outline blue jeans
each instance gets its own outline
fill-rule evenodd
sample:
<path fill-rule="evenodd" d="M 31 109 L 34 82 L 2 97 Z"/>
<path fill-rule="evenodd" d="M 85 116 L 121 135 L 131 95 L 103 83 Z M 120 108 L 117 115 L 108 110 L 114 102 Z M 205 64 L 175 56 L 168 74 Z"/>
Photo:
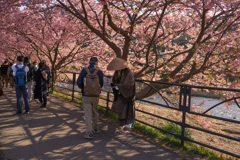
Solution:
<path fill-rule="evenodd" d="M 15 86 L 16 95 L 17 99 L 17 112 L 21 113 L 22 112 L 21 105 L 21 100 L 22 94 L 24 99 L 25 105 L 25 110 L 28 111 L 29 111 L 30 107 L 29 106 L 28 99 L 27 88 L 26 86 L 20 87 Z"/>

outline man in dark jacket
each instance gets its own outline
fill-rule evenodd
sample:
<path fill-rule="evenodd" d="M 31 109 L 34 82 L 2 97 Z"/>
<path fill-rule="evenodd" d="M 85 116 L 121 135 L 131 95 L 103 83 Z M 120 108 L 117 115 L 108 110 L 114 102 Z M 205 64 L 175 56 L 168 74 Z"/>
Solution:
<path fill-rule="evenodd" d="M 84 85 L 87 83 L 84 83 L 84 78 L 86 81 L 86 77 L 89 72 L 92 74 L 94 74 L 96 69 L 96 74 L 98 75 L 99 79 L 99 84 L 97 84 L 98 88 L 100 85 L 101 89 L 103 85 L 103 72 L 96 67 L 97 65 L 98 60 L 96 57 L 92 57 L 90 60 L 90 64 L 87 69 L 88 71 L 85 69 L 82 70 L 78 78 L 77 83 L 78 87 L 81 88 L 82 94 L 83 107 L 85 115 L 85 120 L 87 128 L 86 135 L 83 137 L 86 139 L 92 139 L 93 137 L 92 133 L 95 133 L 95 135 L 98 131 L 98 109 L 97 111 L 98 106 L 100 90 L 99 89 L 99 93 L 96 94 L 99 96 L 86 96 L 84 90 Z M 93 120 L 93 124 L 92 122 Z"/>
<path fill-rule="evenodd" d="M 6 60 L 2 66 L 1 67 L 2 75 L 2 79 L 3 87 L 5 83 L 7 88 L 8 86 L 8 77 L 7 73 L 8 69 L 9 66 L 7 61 Z"/>
<path fill-rule="evenodd" d="M 27 74 L 27 79 L 28 83 L 27 81 L 28 93 L 28 99 L 29 103 L 30 103 L 32 99 L 33 85 L 34 85 L 33 82 L 33 77 L 35 73 L 35 69 L 33 64 L 31 64 L 28 57 L 25 57 L 24 60 L 24 65 L 27 66 L 28 66 L 29 70 Z"/>

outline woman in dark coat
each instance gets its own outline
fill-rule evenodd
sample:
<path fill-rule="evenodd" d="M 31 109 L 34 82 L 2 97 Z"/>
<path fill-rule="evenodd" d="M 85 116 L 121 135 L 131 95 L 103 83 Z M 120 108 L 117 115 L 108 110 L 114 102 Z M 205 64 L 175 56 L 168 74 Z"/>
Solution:
<path fill-rule="evenodd" d="M 134 121 L 135 117 L 135 82 L 133 74 L 129 68 L 128 69 L 127 61 L 124 60 L 120 58 L 116 58 L 110 62 L 107 68 L 107 70 L 115 70 L 112 81 L 112 85 L 114 96 L 114 100 L 113 104 L 112 109 L 114 109 L 118 112 L 118 116 L 120 124 L 121 125 L 123 125 L 123 129 L 120 130 L 120 133 L 129 133 L 130 131 L 131 126 Z"/>
<path fill-rule="evenodd" d="M 41 107 L 46 107 L 47 101 L 47 97 L 49 94 L 48 88 L 50 85 L 50 80 L 51 74 L 50 69 L 46 64 L 46 62 L 47 61 L 43 60 L 39 63 L 39 67 L 37 71 L 35 72 L 34 79 L 36 83 L 36 84 L 34 92 L 34 99 L 39 99 L 39 100 L 41 104 L 40 108 Z"/>

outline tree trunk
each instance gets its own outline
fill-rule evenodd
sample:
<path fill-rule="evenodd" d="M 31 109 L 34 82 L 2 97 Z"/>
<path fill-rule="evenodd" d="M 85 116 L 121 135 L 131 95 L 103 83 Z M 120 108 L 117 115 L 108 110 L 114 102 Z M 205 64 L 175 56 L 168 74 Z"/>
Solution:
<path fill-rule="evenodd" d="M 162 89 L 168 88 L 172 85 L 163 84 L 159 83 L 150 83 L 152 82 L 148 83 L 149 85 L 148 87 L 148 85 L 141 90 L 140 92 L 136 93 L 136 97 L 140 99 L 141 99 L 151 96 L 157 92 L 158 91 Z"/>

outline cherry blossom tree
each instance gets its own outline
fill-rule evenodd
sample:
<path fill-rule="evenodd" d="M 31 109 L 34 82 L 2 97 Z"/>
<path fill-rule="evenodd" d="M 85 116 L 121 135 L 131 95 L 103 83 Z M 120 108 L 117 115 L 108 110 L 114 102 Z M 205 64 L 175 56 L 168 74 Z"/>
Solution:
<path fill-rule="evenodd" d="M 106 51 L 97 52 L 97 47 L 94 52 L 99 55 L 102 59 L 104 66 L 115 57 L 120 57 L 128 61 L 132 70 L 133 70 L 136 78 L 151 79 L 162 82 L 169 82 L 208 85 L 213 84 L 224 83 L 224 76 L 230 73 L 235 76 L 239 76 L 239 68 L 237 64 L 239 63 L 239 50 L 238 46 L 239 40 L 239 24 L 240 12 L 239 8 L 240 2 L 236 0 L 140 0 L 61 0 L 27 0 L 21 2 L 21 5 L 26 7 L 27 9 L 40 12 L 56 8 L 62 9 L 68 14 L 75 17 L 79 22 L 81 26 L 83 24 L 95 35 L 102 41 L 96 41 L 93 46 L 104 46 L 104 41 Z M 159 90 L 170 87 L 167 85 L 153 83 L 152 86 Z M 143 98 L 150 87 L 146 87 L 137 96 Z M 16 1 L 10 1 L 8 7 L 15 6 L 19 6 Z M 186 39 L 183 45 L 178 40 L 184 37 Z M 151 95 L 155 92 L 152 90 L 147 96 Z"/>
<path fill-rule="evenodd" d="M 45 59 L 51 67 L 52 71 L 56 71 L 61 69 L 70 64 L 72 65 L 75 63 L 84 62 L 90 56 L 94 53 L 87 49 L 90 47 L 94 49 L 92 43 L 96 40 L 96 36 L 91 36 L 87 30 L 87 28 L 81 25 L 80 22 L 77 22 L 75 17 L 66 14 L 56 9 L 52 9 L 44 12 L 40 12 L 36 13 L 26 10 L 17 13 L 12 13 L 13 18 L 6 24 L 10 24 L 14 23 L 14 25 L 9 25 L 5 31 L 10 35 L 13 35 L 15 39 L 13 41 L 10 37 L 4 40 L 5 42 L 7 39 L 8 48 L 11 48 L 11 51 L 16 50 L 13 53 L 31 57 L 38 60 Z"/>
<path fill-rule="evenodd" d="M 134 72 L 136 78 L 154 78 L 159 81 L 164 82 L 172 82 L 179 83 L 191 81 L 203 83 L 208 86 L 211 83 L 216 84 L 216 80 L 222 80 L 227 73 L 238 75 L 239 51 L 238 45 L 239 39 L 239 24 L 240 12 L 239 8 L 240 2 L 236 0 L 184 0 L 180 1 L 172 0 L 144 0 L 140 1 L 114 0 L 97 1 L 93 0 L 83 0 L 79 1 L 71 0 L 57 0 L 51 2 L 50 6 L 60 7 L 77 18 L 82 22 L 94 33 L 102 39 L 115 54 L 117 56 L 129 61 Z M 190 37 L 183 47 L 173 41 L 186 34 Z M 168 85 L 158 84 L 155 83 L 151 85 L 158 89 L 168 88 Z M 146 87 L 137 96 L 142 97 L 150 89 Z M 168 76 L 161 77 L 163 73 Z M 204 77 L 202 82 L 199 77 Z M 158 54 L 162 50 L 162 55 Z"/>
<path fill-rule="evenodd" d="M 239 44 L 240 4 L 239 0 L 26 0 L 22 1 L 14 0 L 4 0 L 0 2 L 0 16 L 5 18 L 0 18 L 0 31 L 4 33 L 5 38 L 0 40 L 1 56 L 11 58 L 18 54 L 24 54 L 40 59 L 44 56 L 52 65 L 52 69 L 57 70 L 69 64 L 78 65 L 74 62 L 86 64 L 89 57 L 93 55 L 98 56 L 100 61 L 99 66 L 102 70 L 106 71 L 106 66 L 113 58 L 118 57 L 125 59 L 129 62 L 129 67 L 133 70 L 135 78 L 165 82 L 183 83 L 196 85 L 215 86 L 222 86 L 232 88 L 240 88 L 239 84 L 235 82 L 226 83 L 225 78 L 228 73 L 235 77 L 240 77 L 239 58 Z M 174 99 L 172 104 L 177 106 L 179 98 L 179 90 L 169 85 L 158 83 L 148 83 L 161 92 L 163 96 L 168 99 Z M 156 92 L 146 85 L 135 95 L 139 98 L 148 97 Z M 204 123 L 195 123 L 199 125 L 208 124 L 202 128 L 209 129 L 212 122 Z M 188 119 L 198 121 L 201 117 L 188 115 Z M 222 93 L 226 98 L 235 96 L 235 93 L 228 94 Z M 167 94 L 164 89 L 170 90 L 174 95 Z M 190 107 L 195 110 L 195 106 Z"/>

